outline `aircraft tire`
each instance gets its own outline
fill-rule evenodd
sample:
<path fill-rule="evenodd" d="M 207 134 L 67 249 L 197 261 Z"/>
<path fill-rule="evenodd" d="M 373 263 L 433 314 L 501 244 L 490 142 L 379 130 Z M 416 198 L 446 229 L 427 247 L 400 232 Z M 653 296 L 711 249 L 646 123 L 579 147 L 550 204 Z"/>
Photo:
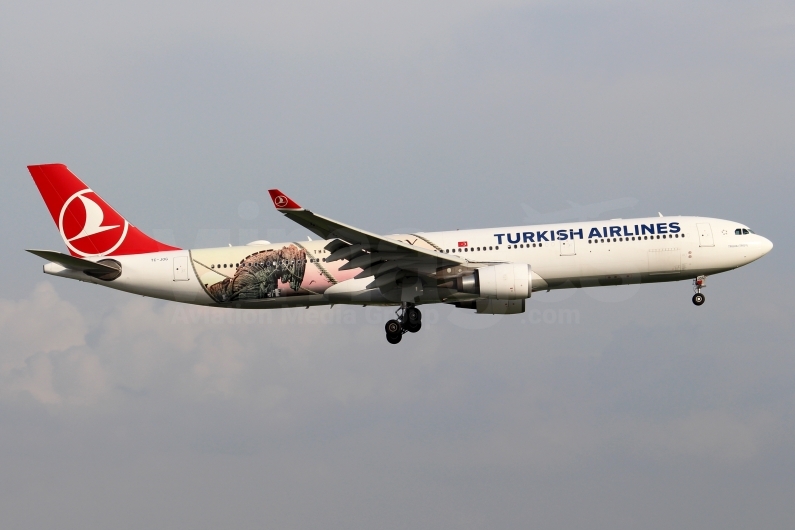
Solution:
<path fill-rule="evenodd" d="M 704 295 L 700 293 L 696 293 L 692 298 L 692 302 L 697 306 L 699 306 L 703 305 L 705 301 L 705 297 Z"/>
<path fill-rule="evenodd" d="M 418 308 L 414 307 L 409 307 L 406 311 L 406 317 L 405 319 L 407 323 L 419 323 L 422 317 L 421 312 Z"/>
<path fill-rule="evenodd" d="M 387 335 L 398 335 L 402 334 L 402 327 L 399 321 L 394 319 L 388 321 L 385 325 L 385 330 Z"/>
<path fill-rule="evenodd" d="M 415 323 L 408 321 L 404 327 L 408 332 L 414 333 L 418 332 L 421 328 L 421 321 L 418 321 Z"/>
<path fill-rule="evenodd" d="M 402 339 L 402 333 L 392 334 L 387 333 L 386 336 L 387 341 L 391 344 L 398 344 Z"/>

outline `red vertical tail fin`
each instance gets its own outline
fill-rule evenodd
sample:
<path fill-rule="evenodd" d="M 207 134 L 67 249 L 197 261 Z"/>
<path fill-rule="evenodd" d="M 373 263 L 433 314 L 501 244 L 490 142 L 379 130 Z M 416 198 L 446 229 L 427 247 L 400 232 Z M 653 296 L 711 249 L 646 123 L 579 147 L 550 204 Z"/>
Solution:
<path fill-rule="evenodd" d="M 180 249 L 159 242 L 143 233 L 126 220 L 62 164 L 48 164 L 27 166 L 66 245 L 73 256 L 105 256 L 137 254 Z"/>

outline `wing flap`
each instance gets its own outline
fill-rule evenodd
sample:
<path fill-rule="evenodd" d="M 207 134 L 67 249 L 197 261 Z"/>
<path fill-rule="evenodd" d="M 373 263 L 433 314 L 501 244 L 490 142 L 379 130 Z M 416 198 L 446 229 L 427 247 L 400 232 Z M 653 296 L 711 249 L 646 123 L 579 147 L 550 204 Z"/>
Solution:
<path fill-rule="evenodd" d="M 353 258 L 345 264 L 340 267 L 340 270 L 347 270 L 359 268 L 365 268 L 379 262 L 390 260 L 401 260 L 405 258 L 405 254 L 394 252 L 371 252 Z"/>
<path fill-rule="evenodd" d="M 362 252 L 364 249 L 363 245 L 359 244 L 353 244 L 340 248 L 332 253 L 326 258 L 326 262 L 332 262 L 337 261 L 342 259 L 346 260 L 350 260 L 356 255 Z"/>

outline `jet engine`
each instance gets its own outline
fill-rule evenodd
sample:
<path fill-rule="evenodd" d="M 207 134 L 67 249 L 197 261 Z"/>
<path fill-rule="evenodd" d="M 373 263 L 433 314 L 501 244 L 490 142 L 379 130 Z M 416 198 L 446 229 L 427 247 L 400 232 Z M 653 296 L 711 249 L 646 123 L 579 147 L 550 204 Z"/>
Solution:
<path fill-rule="evenodd" d="M 474 294 L 484 298 L 500 300 L 516 300 L 530 298 L 532 291 L 532 279 L 530 265 L 511 263 L 483 267 L 476 270 L 471 274 L 457 278 L 456 287 L 459 292 Z"/>

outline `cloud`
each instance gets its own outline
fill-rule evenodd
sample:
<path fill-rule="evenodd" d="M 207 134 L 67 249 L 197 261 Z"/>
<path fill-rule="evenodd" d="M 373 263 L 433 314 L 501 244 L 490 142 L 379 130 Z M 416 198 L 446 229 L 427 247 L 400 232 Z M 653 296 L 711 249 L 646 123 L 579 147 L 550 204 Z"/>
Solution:
<path fill-rule="evenodd" d="M 264 190 L 280 182 L 314 210 L 373 231 L 449 229 L 521 223 L 523 202 L 547 212 L 571 200 L 586 204 L 627 196 L 638 197 L 637 214 L 688 213 L 736 219 L 775 240 L 774 253 L 749 267 L 710 278 L 706 306 L 695 309 L 688 283 L 535 293 L 525 315 L 492 318 L 446 307 L 427 308 L 423 331 L 394 347 L 383 340 L 383 324 L 393 309 L 344 307 L 257 312 L 202 308 L 141 298 L 57 279 L 40 285 L 40 263 L 20 252 L 7 252 L 0 315 L 0 509 L 7 526 L 45 528 L 272 526 L 294 528 L 450 527 L 635 528 L 653 521 L 660 527 L 789 527 L 793 518 L 795 370 L 789 205 L 793 183 L 792 5 L 780 3 L 495 2 L 379 4 L 358 1 L 282 3 L 154 3 L 7 2 L 0 23 L 3 194 L 0 209 L 3 249 L 61 242 L 23 166 L 34 161 L 65 161 L 140 226 L 167 227 L 180 246 L 303 238 L 307 235 L 273 211 Z M 256 219 L 241 218 L 241 201 L 256 201 L 262 210 Z"/>
<path fill-rule="evenodd" d="M 354 436 L 362 426 L 375 433 L 399 428 L 418 433 L 428 431 L 440 459 L 459 466 L 476 452 L 485 456 L 484 464 L 550 469 L 619 447 L 649 458 L 687 456 L 739 461 L 756 458 L 782 418 L 771 408 L 754 408 L 741 415 L 726 406 L 744 398 L 743 392 L 717 408 L 709 395 L 724 388 L 716 374 L 725 372 L 713 354 L 672 353 L 689 347 L 682 339 L 695 331 L 687 328 L 650 330 L 631 326 L 617 334 L 598 356 L 582 361 L 553 387 L 543 377 L 528 387 L 516 375 L 530 369 L 551 375 L 570 358 L 524 359 L 518 372 L 499 375 L 486 367 L 487 359 L 462 348 L 439 349 L 438 337 L 485 333 L 479 326 L 460 327 L 461 309 L 436 315 L 438 309 L 429 307 L 423 341 L 412 345 L 413 335 L 397 356 L 378 331 L 388 314 L 375 307 L 373 314 L 350 307 L 249 311 L 188 306 L 131 296 L 100 318 L 87 318 L 71 304 L 60 299 L 50 284 L 42 283 L 28 299 L 1 302 L 4 330 L 13 331 L 1 352 L 4 394 L 7 400 L 26 394 L 56 414 L 101 414 L 141 406 L 167 406 L 167 416 L 201 405 L 239 408 L 238 413 L 268 413 L 261 426 L 281 429 L 288 439 L 309 428 L 344 437 Z M 638 351 L 638 340 L 650 341 L 653 347 Z M 553 403 L 554 414 L 544 411 L 546 401 Z M 480 388 L 478 403 L 473 402 L 473 388 Z M 489 323 L 500 330 L 501 320 Z M 337 417 L 338 426 L 327 422 Z"/>
<path fill-rule="evenodd" d="M 529 323 L 505 317 L 487 330 L 457 326 L 451 308 L 426 308 L 429 325 L 396 348 L 384 342 L 381 327 L 390 310 L 349 307 L 248 311 L 195 307 L 125 295 L 99 313 L 64 301 L 47 282 L 24 300 L 2 300 L 5 339 L 0 345 L 0 363 L 18 356 L 13 344 L 27 344 L 24 361 L 0 379 L 1 450 L 8 460 L 28 454 L 26 467 L 4 466 L 25 491 L 33 484 L 25 473 L 49 464 L 54 485 L 75 474 L 64 467 L 68 461 L 81 466 L 78 483 L 92 493 L 116 471 L 130 477 L 131 497 L 152 506 L 155 501 L 145 492 L 168 483 L 204 502 L 219 495 L 214 486 L 194 488 L 195 484 L 248 482 L 262 492 L 270 488 L 249 473 L 257 469 L 282 486 L 269 497 L 283 499 L 270 509 L 273 517 L 291 519 L 301 510 L 296 498 L 309 491 L 328 502 L 347 506 L 352 496 L 366 497 L 377 514 L 395 509 L 418 489 L 444 514 L 491 512 L 492 500 L 516 492 L 572 487 L 584 481 L 608 482 L 605 500 L 627 496 L 622 480 L 640 480 L 636 466 L 657 474 L 687 473 L 688 462 L 699 467 L 702 477 L 767 465 L 795 442 L 788 406 L 795 394 L 778 344 L 767 341 L 754 355 L 753 371 L 745 368 L 749 350 L 737 339 L 748 325 L 765 336 L 778 322 L 738 315 L 692 323 L 654 324 L 671 310 L 656 299 L 662 291 L 643 289 L 622 304 L 600 302 L 580 292 L 564 301 L 577 306 L 582 317 L 576 322 Z M 561 301 L 540 296 L 530 300 L 532 309 L 559 308 Z M 501 516 L 513 521 L 524 505 L 515 498 Z M 51 312 L 45 338 L 31 316 Z M 260 512 L 252 499 L 239 516 Z M 760 394 L 758 381 L 765 381 L 776 392 Z M 775 307 L 791 303 L 781 296 L 767 301 Z M 473 484 L 492 483 L 489 497 Z M 316 506 L 306 523 L 327 512 Z M 632 317 L 642 307 L 647 323 Z M 456 502 L 439 493 L 456 491 Z M 610 324 L 606 340 L 596 337 Z M 158 485 L 143 487 L 154 476 Z M 595 499 L 583 489 L 583 499 Z"/>
<path fill-rule="evenodd" d="M 38 352 L 62 351 L 73 346 L 84 345 L 87 323 L 75 306 L 59 297 L 50 283 L 39 283 L 33 290 L 30 298 L 17 301 L 0 299 L 0 329 L 4 342 L 4 352 L 3 361 L 0 365 L 0 374 L 6 375 L 14 369 L 21 368 L 27 358 Z"/>

